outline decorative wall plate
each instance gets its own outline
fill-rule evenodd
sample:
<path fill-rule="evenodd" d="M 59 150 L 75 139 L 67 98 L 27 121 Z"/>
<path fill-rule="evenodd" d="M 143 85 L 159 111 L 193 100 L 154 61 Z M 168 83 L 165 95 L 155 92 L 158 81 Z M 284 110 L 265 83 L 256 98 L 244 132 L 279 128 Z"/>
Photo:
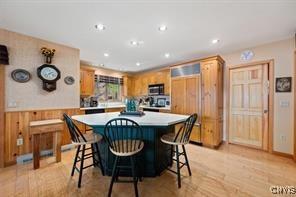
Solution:
<path fill-rule="evenodd" d="M 254 53 L 250 50 L 245 50 L 247 51 L 243 51 L 241 55 L 241 60 L 247 61 L 252 59 L 254 57 Z"/>
<path fill-rule="evenodd" d="M 16 69 L 11 72 L 11 76 L 13 80 L 20 83 L 24 83 L 28 82 L 31 78 L 31 74 L 26 70 L 22 69 Z"/>
<path fill-rule="evenodd" d="M 70 85 L 74 84 L 75 80 L 72 76 L 67 76 L 64 78 L 64 82 L 68 85 Z"/>

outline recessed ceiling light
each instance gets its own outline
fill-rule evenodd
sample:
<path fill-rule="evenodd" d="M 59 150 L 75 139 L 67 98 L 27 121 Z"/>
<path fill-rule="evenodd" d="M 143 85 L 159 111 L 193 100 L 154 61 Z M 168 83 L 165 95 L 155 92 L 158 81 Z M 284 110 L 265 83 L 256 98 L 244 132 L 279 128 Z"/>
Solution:
<path fill-rule="evenodd" d="M 212 42 L 214 44 L 218 43 L 220 40 L 218 39 L 213 39 Z"/>
<path fill-rule="evenodd" d="M 165 58 L 169 58 L 170 56 L 170 54 L 169 53 L 165 53 L 164 57 L 165 55 Z"/>
<path fill-rule="evenodd" d="M 167 30 L 167 26 L 166 25 L 163 25 L 159 26 L 158 30 L 159 28 L 159 31 L 166 31 Z"/>
<path fill-rule="evenodd" d="M 133 40 L 129 43 L 131 43 L 131 45 L 136 46 L 140 44 L 136 41 L 134 40 Z"/>
<path fill-rule="evenodd" d="M 136 65 L 139 66 L 142 64 L 139 62 L 137 62 Z"/>
<path fill-rule="evenodd" d="M 109 57 L 109 54 L 108 53 L 104 53 L 104 55 L 105 57 Z"/>
<path fill-rule="evenodd" d="M 96 24 L 95 27 L 97 29 L 100 31 L 106 30 L 105 29 L 106 27 L 102 24 Z"/>

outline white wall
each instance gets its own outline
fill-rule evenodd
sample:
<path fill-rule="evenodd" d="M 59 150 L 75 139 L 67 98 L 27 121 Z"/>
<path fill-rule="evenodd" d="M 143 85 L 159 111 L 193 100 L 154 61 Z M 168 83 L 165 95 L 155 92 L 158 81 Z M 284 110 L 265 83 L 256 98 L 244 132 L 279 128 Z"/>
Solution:
<path fill-rule="evenodd" d="M 0 43 L 7 46 L 9 51 L 10 65 L 5 66 L 5 100 L 6 104 L 5 109 L 7 111 L 22 111 L 29 110 L 52 109 L 75 108 L 79 108 L 79 95 L 80 89 L 79 85 L 80 77 L 80 61 L 79 50 L 65 46 L 53 43 L 43 40 L 0 29 Z M 61 79 L 57 81 L 57 89 L 52 92 L 47 92 L 42 89 L 42 81 L 37 76 L 37 68 L 43 64 L 44 64 L 44 59 L 40 52 L 41 47 L 47 47 L 56 49 L 52 64 L 56 66 L 61 72 Z M 19 83 L 14 81 L 11 77 L 11 73 L 13 70 L 18 68 L 27 69 L 32 75 L 32 80 L 26 83 Z M 69 75 L 75 77 L 75 84 L 71 85 L 66 85 L 63 78 Z M 17 107 L 12 108 L 8 107 L 9 102 L 15 102 L 17 103 Z"/>
<path fill-rule="evenodd" d="M 273 150 L 276 151 L 291 154 L 293 154 L 294 133 L 293 129 L 294 113 L 294 96 L 293 92 L 289 93 L 278 93 L 274 92 L 274 122 L 273 145 Z M 274 77 L 294 77 L 294 49 L 295 51 L 294 43 L 294 39 L 293 38 L 284 40 L 260 46 L 249 49 L 254 52 L 255 56 L 250 62 L 260 61 L 265 60 L 274 59 L 274 69 L 275 67 Z M 245 50 L 241 50 L 233 53 L 221 55 L 226 62 L 226 66 L 231 66 L 248 63 L 248 62 L 240 60 L 241 51 Z M 288 107 L 280 107 L 280 101 L 288 101 L 291 105 Z M 281 136 L 286 136 L 286 141 L 281 140 Z M 295 85 L 294 81 L 291 88 Z"/>

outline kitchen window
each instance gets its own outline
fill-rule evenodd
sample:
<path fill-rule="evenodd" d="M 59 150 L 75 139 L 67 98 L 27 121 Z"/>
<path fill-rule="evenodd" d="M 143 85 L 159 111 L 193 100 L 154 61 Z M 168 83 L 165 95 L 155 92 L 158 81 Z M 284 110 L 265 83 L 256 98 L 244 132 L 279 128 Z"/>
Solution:
<path fill-rule="evenodd" d="M 114 102 L 121 101 L 123 89 L 123 79 L 121 78 L 114 77 L 108 76 L 98 75 L 100 76 L 96 76 L 96 84 L 95 93 L 98 97 L 99 102 L 106 101 Z"/>

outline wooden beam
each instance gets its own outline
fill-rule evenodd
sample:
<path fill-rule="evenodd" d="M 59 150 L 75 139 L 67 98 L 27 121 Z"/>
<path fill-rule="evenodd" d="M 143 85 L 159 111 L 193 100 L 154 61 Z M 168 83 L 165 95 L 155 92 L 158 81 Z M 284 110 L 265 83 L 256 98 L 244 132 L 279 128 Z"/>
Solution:
<path fill-rule="evenodd" d="M 4 120 L 5 96 L 5 92 L 4 94 L 5 89 L 4 84 L 5 86 L 5 79 L 4 81 L 5 75 L 5 67 L 4 65 L 0 65 L 0 168 L 3 168 L 4 166 L 4 131 L 5 127 L 4 124 Z"/>

